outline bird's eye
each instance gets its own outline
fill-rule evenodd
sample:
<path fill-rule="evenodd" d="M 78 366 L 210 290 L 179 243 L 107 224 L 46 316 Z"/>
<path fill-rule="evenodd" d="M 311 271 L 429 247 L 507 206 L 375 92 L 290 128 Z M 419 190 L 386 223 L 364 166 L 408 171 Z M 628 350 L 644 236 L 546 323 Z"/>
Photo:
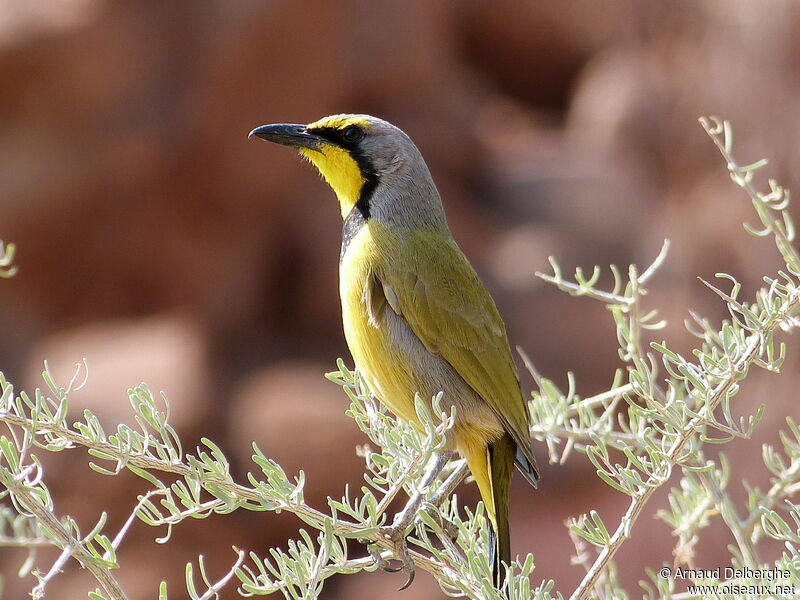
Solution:
<path fill-rule="evenodd" d="M 355 143 L 361 140 L 364 134 L 362 129 L 355 125 L 351 125 L 345 129 L 342 134 L 342 138 L 349 143 Z"/>

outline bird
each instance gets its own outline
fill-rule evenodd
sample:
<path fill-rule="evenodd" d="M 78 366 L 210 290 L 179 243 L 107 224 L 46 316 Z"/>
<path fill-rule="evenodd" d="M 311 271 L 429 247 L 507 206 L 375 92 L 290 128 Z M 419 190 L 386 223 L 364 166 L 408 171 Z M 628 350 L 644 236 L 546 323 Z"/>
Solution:
<path fill-rule="evenodd" d="M 492 297 L 453 238 L 436 185 L 419 149 L 405 132 L 385 120 L 365 114 L 337 114 L 306 124 L 276 123 L 252 129 L 250 136 L 293 148 L 314 165 L 336 195 L 343 221 L 339 268 L 339 289 L 345 339 L 356 365 L 374 396 L 399 418 L 419 426 L 414 397 L 429 399 L 443 391 L 444 404 L 455 407 L 455 423 L 446 434 L 445 451 L 462 455 L 475 479 L 490 522 L 493 583 L 500 588 L 511 558 L 509 523 L 509 492 L 514 463 L 534 488 L 540 476 L 532 448 L 530 418 L 509 343 L 506 328 Z"/>

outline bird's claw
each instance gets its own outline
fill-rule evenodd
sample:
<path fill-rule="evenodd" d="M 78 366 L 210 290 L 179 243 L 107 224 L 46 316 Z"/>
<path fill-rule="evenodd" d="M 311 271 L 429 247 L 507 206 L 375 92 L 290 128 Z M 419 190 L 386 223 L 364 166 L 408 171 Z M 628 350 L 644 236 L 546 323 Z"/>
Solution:
<path fill-rule="evenodd" d="M 397 590 L 400 591 L 405 590 L 413 583 L 415 576 L 415 566 L 408 549 L 407 544 L 403 538 L 399 543 L 396 548 L 399 559 L 402 564 L 393 572 L 406 571 L 407 573 L 407 581 Z"/>
<path fill-rule="evenodd" d="M 407 545 L 406 532 L 412 527 L 421 505 L 425 500 L 425 495 L 436 478 L 452 455 L 452 451 L 445 452 L 435 453 L 431 456 L 424 475 L 418 486 L 418 490 L 412 495 L 404 508 L 396 514 L 391 525 L 380 528 L 381 535 L 392 542 L 392 552 L 396 560 L 402 564 L 398 567 L 391 567 L 383 556 L 371 553 L 378 567 L 388 572 L 407 571 L 408 579 L 399 590 L 407 589 L 413 582 L 415 577 L 415 566 Z"/>
<path fill-rule="evenodd" d="M 399 568 L 390 567 L 390 561 L 383 557 L 379 549 L 366 540 L 359 540 L 366 545 L 368 553 L 378 568 L 386 572 L 397 572 Z"/>
<path fill-rule="evenodd" d="M 402 563 L 396 567 L 389 565 L 390 561 L 386 561 L 382 556 L 379 556 L 379 567 L 386 572 L 394 573 L 404 571 L 408 573 L 407 581 L 397 590 L 400 591 L 407 589 L 413 582 L 415 578 L 415 566 L 410 554 L 405 537 L 405 533 L 403 528 L 391 526 L 382 529 L 383 535 L 393 542 L 396 560 Z"/>
<path fill-rule="evenodd" d="M 384 561 L 384 565 L 380 568 L 385 572 L 390 573 L 397 573 L 403 571 L 403 565 L 397 566 L 391 566 L 390 561 Z"/>

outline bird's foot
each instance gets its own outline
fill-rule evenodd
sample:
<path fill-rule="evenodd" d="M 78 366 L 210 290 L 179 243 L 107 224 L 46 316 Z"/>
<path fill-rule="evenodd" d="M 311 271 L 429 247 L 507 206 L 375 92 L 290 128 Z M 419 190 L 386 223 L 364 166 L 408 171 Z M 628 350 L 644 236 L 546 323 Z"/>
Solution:
<path fill-rule="evenodd" d="M 415 576 L 415 566 L 405 538 L 405 527 L 398 527 L 394 525 L 380 528 L 381 535 L 391 541 L 392 547 L 388 559 L 379 546 L 366 539 L 357 540 L 366 545 L 367 551 L 377 567 L 385 572 L 394 573 L 405 571 L 409 574 L 407 580 L 397 591 L 404 590 L 413 583 Z"/>
<path fill-rule="evenodd" d="M 386 561 L 381 555 L 379 558 L 383 563 L 378 565 L 385 571 L 394 573 L 404 571 L 407 573 L 407 580 L 397 591 L 405 590 L 413 583 L 415 576 L 415 566 L 408 547 L 405 533 L 407 525 L 403 523 L 397 523 L 397 518 L 392 526 L 381 528 L 381 533 L 392 542 L 395 560 L 399 562 L 400 566 L 393 566 L 390 561 Z"/>
<path fill-rule="evenodd" d="M 383 536 L 392 542 L 393 559 L 401 564 L 395 567 L 378 550 L 370 550 L 370 554 L 375 560 L 378 567 L 387 572 L 397 572 L 404 571 L 408 573 L 408 579 L 400 590 L 408 588 L 414 580 L 415 574 L 415 566 L 406 542 L 406 534 L 414 523 L 420 508 L 431 485 L 447 463 L 453 453 L 450 450 L 432 455 L 418 488 L 401 511 L 396 514 L 391 525 L 382 527 L 380 531 Z"/>
<path fill-rule="evenodd" d="M 440 535 L 443 535 L 453 541 L 457 540 L 458 536 L 458 529 L 456 525 L 449 519 L 440 513 L 436 516 L 439 526 L 441 527 L 441 531 Z"/>
<path fill-rule="evenodd" d="M 368 540 L 357 540 L 366 545 L 367 551 L 377 567 L 378 568 L 386 572 L 396 572 L 400 569 L 391 566 L 390 560 L 387 560 L 382 554 L 380 549 Z"/>

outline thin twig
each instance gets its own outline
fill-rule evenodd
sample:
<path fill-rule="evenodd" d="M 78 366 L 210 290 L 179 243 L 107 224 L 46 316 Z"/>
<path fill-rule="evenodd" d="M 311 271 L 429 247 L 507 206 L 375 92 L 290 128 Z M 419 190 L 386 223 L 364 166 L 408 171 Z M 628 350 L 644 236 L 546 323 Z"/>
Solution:
<path fill-rule="evenodd" d="M 2 469 L 0 472 L 0 482 L 13 493 L 18 503 L 35 518 L 41 528 L 45 530 L 57 545 L 63 550 L 61 558 L 72 556 L 88 571 L 94 576 L 110 600 L 127 600 L 127 596 L 109 569 L 98 564 L 93 557 L 86 553 L 80 541 L 76 540 L 52 512 L 42 505 L 38 497 L 33 494 L 25 485 L 17 481 L 12 477 L 7 477 Z M 44 593 L 44 585 L 56 568 L 60 568 L 58 561 L 37 587 Z"/>
<path fill-rule="evenodd" d="M 142 496 L 124 524 L 112 542 L 112 547 L 114 550 L 118 549 L 124 537 L 136 519 L 138 510 L 152 497 L 158 495 L 167 495 L 166 490 L 152 490 Z M 107 552 L 104 556 L 104 560 L 109 560 L 109 553 Z"/>
<path fill-rule="evenodd" d="M 607 545 L 602 550 L 589 571 L 570 597 L 570 600 L 584 600 L 588 598 L 598 578 L 612 559 L 622 544 L 630 535 L 631 529 L 647 503 L 659 486 L 665 482 L 654 474 L 650 476 L 644 490 L 633 496 L 629 507 Z M 666 456 L 669 465 L 673 466 L 677 464 L 683 450 L 705 419 L 704 414 L 712 413 L 729 391 L 737 382 L 739 377 L 758 355 L 763 341 L 763 335 L 757 332 L 748 338 L 747 349 L 730 371 L 729 376 L 715 387 L 700 414 L 689 422 L 675 441 Z M 762 333 L 769 333 L 778 327 L 781 319 L 774 318 Z M 787 313 L 799 305 L 796 297 L 792 302 L 786 305 L 781 314 Z"/>
<path fill-rule="evenodd" d="M 31 595 L 34 600 L 39 600 L 45 597 L 45 589 L 47 585 L 54 576 L 61 572 L 64 566 L 73 554 L 75 549 L 70 545 L 66 545 L 59 556 L 45 575 L 41 576 L 37 576 L 39 580 L 38 584 L 31 590 Z"/>
<path fill-rule="evenodd" d="M 124 455 L 112 444 L 104 440 L 93 440 L 78 432 L 51 423 L 41 422 L 37 424 L 37 433 L 55 435 L 72 444 L 93 449 L 116 460 L 121 464 L 148 471 L 168 473 L 190 480 L 199 477 L 194 470 L 182 462 L 164 460 L 144 454 L 130 454 Z M 346 538 L 358 538 L 369 542 L 392 558 L 396 549 L 394 542 L 377 532 L 365 534 L 364 525 L 338 517 L 333 525 L 333 533 Z M 205 474 L 200 482 L 205 489 L 221 489 L 233 498 L 263 505 L 264 499 L 263 494 L 257 490 L 234 482 L 221 476 Z M 409 555 L 415 566 L 429 572 L 436 578 L 452 578 L 457 576 L 452 568 L 436 559 L 410 549 Z M 318 529 L 323 529 L 325 520 L 330 516 L 303 503 L 282 504 L 276 508 L 293 513 L 303 521 Z M 24 418 L 6 411 L 0 411 L 0 420 L 13 427 L 30 428 L 30 422 Z M 120 588 L 117 592 L 108 592 L 113 600 L 126 598 Z M 108 574 L 107 570 L 100 569 L 97 578 Z M 115 589 L 109 581 L 110 589 Z"/>
<path fill-rule="evenodd" d="M 18 537 L 0 536 L 0 547 L 22 547 L 26 548 L 41 547 L 50 547 L 53 545 L 52 541 L 45 538 L 26 538 Z"/>
<path fill-rule="evenodd" d="M 755 546 L 751 544 L 749 538 L 744 530 L 742 521 L 739 517 L 732 501 L 726 492 L 720 486 L 715 477 L 704 471 L 699 471 L 697 474 L 703 485 L 713 499 L 725 524 L 732 533 L 744 561 L 744 566 L 755 568 L 760 564 Z"/>
<path fill-rule="evenodd" d="M 244 562 L 246 554 L 243 550 L 233 547 L 234 552 L 237 554 L 237 559 L 235 563 L 224 576 L 215 583 L 209 587 L 207 591 L 201 596 L 199 600 L 210 600 L 214 597 L 217 597 L 219 592 L 232 578 Z"/>

